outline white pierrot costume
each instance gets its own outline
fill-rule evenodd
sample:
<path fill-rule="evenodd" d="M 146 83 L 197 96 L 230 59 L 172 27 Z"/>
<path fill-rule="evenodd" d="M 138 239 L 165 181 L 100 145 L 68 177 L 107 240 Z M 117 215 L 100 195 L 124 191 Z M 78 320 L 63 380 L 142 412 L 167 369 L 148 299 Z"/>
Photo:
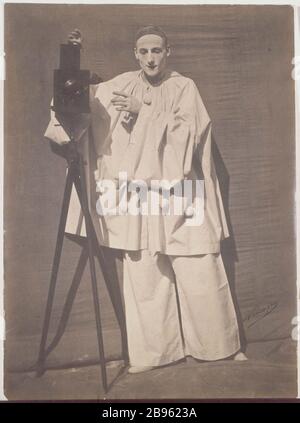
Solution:
<path fill-rule="evenodd" d="M 220 241 L 229 236 L 219 185 L 217 178 L 211 150 L 211 122 L 196 85 L 192 80 L 173 71 L 167 71 L 159 86 L 151 86 L 143 76 L 143 71 L 134 71 L 122 74 L 108 81 L 93 87 L 91 91 L 91 117 L 83 116 L 76 124 L 76 137 L 86 165 L 90 208 L 100 244 L 129 251 L 145 249 L 170 255 L 190 255 L 216 253 L 220 252 Z M 199 225 L 187 225 L 187 214 L 150 216 L 140 215 L 134 216 L 129 214 L 98 216 L 96 205 L 102 194 L 96 191 L 96 184 L 104 180 L 113 180 L 118 190 L 119 174 L 125 172 L 129 182 L 133 180 L 143 180 L 150 186 L 151 180 L 182 181 L 199 179 L 204 181 L 204 216 L 203 223 Z M 141 101 L 142 107 L 136 120 L 127 113 L 117 111 L 111 102 L 114 91 L 121 91 L 134 96 Z M 85 236 L 85 226 L 81 214 L 79 201 L 74 190 L 67 222 L 67 232 Z M 66 144 L 69 140 L 67 125 L 57 120 L 55 114 L 51 111 L 51 119 L 44 136 L 59 144 Z"/>
<path fill-rule="evenodd" d="M 85 164 L 91 215 L 101 245 L 124 250 L 124 276 L 123 287 L 130 362 L 132 366 L 157 366 L 178 360 L 189 354 L 203 360 L 217 360 L 234 354 L 240 347 L 239 331 L 229 286 L 220 251 L 220 241 L 229 236 L 220 190 L 211 151 L 211 122 L 195 83 L 190 79 L 169 70 L 158 86 L 150 86 L 141 71 L 124 73 L 91 89 L 91 116 L 84 115 L 76 123 L 75 133 Z M 201 224 L 189 225 L 191 217 L 184 213 L 180 215 L 148 214 L 98 215 L 96 205 L 102 202 L 104 195 L 96 190 L 105 181 L 113 181 L 116 189 L 120 191 L 119 174 L 127 174 L 127 181 L 143 180 L 147 187 L 147 201 L 153 191 L 150 181 L 178 181 L 181 185 L 186 180 L 204 180 L 204 218 Z M 116 111 L 111 101 L 116 90 L 135 96 L 143 104 L 136 119 L 128 113 Z M 77 194 L 73 191 L 67 224 L 67 232 L 85 236 L 85 227 Z M 44 136 L 59 144 L 69 143 L 68 123 L 56 120 L 55 114 L 51 111 L 51 120 Z M 183 339 L 181 335 L 176 298 L 175 282 L 177 286 L 180 303 Z M 174 203 L 175 193 L 169 197 L 169 204 Z"/>

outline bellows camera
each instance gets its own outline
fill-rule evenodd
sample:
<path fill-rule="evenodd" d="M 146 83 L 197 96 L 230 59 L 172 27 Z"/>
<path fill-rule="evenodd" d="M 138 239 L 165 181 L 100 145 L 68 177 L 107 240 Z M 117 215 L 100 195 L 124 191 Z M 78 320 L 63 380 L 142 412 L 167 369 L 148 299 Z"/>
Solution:
<path fill-rule="evenodd" d="M 53 108 L 56 113 L 63 114 L 75 114 L 88 113 L 90 112 L 89 101 L 89 85 L 99 83 L 103 80 L 93 73 L 91 77 L 91 74 L 89 70 L 80 70 L 80 45 L 69 43 L 60 45 L 60 68 L 55 70 L 54 71 L 54 91 Z"/>

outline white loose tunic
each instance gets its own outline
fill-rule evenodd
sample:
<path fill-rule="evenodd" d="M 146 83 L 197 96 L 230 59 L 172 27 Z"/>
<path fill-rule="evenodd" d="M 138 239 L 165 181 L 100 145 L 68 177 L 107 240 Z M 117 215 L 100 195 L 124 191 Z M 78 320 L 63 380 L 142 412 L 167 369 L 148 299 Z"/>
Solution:
<path fill-rule="evenodd" d="M 211 122 L 195 83 L 190 79 L 170 70 L 158 86 L 151 86 L 144 77 L 142 70 L 125 73 L 98 85 L 91 96 L 91 115 L 90 120 L 85 116 L 77 123 L 76 132 L 86 165 L 90 206 L 92 216 L 100 244 L 105 246 L 127 250 L 149 249 L 152 253 L 159 252 L 170 255 L 192 255 L 220 252 L 220 241 L 229 235 L 217 178 L 211 152 Z M 126 172 L 129 181 L 139 179 L 145 181 L 150 186 L 150 180 L 161 180 L 176 181 L 204 179 L 204 217 L 202 225 L 188 226 L 186 215 L 165 215 L 154 216 L 140 215 L 134 216 L 129 214 L 121 215 L 99 216 L 96 210 L 96 204 L 101 196 L 96 190 L 96 181 L 113 180 L 118 188 L 119 172 Z M 138 98 L 143 105 L 136 120 L 127 113 L 117 111 L 111 102 L 114 91 L 122 91 Z M 85 235 L 85 226 L 81 215 L 79 202 L 74 190 L 67 223 L 67 232 Z M 58 121 L 52 112 L 51 120 L 46 132 L 45 136 L 61 144 L 69 141 L 67 125 Z"/>

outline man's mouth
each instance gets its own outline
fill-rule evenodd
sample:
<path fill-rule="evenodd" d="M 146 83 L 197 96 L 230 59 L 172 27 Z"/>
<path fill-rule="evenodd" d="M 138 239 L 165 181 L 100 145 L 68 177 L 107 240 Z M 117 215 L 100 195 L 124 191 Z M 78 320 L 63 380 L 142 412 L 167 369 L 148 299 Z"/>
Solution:
<path fill-rule="evenodd" d="M 147 69 L 148 68 L 152 70 L 153 70 L 158 66 L 154 65 L 147 65 Z"/>

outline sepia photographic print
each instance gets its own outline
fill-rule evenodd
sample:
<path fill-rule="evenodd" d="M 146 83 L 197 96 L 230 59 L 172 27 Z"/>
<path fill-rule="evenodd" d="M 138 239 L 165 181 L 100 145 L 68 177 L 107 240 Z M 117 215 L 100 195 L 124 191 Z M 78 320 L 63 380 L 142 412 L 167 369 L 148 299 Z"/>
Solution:
<path fill-rule="evenodd" d="M 4 289 L 5 334 L 4 351 L 4 396 L 9 400 L 141 400 L 270 399 L 297 398 L 297 317 L 295 185 L 296 181 L 295 84 L 295 59 L 294 8 L 288 5 L 24 4 L 7 3 L 4 7 L 4 46 L 6 62 L 4 93 Z"/>

